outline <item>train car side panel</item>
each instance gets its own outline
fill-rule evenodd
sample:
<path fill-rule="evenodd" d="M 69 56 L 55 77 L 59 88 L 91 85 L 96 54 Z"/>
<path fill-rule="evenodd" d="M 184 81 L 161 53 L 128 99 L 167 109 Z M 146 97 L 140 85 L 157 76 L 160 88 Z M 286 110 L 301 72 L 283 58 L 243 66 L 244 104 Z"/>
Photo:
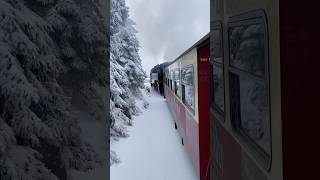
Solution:
<path fill-rule="evenodd" d="M 171 64 L 167 68 L 170 75 L 174 70 L 180 69 L 181 74 L 185 69 L 192 69 L 192 83 L 187 86 L 192 89 L 192 96 L 188 97 L 192 99 L 192 107 L 184 102 L 182 98 L 182 77 L 180 78 L 181 82 L 179 86 L 181 93 L 179 97 L 174 91 L 174 86 L 172 89 L 166 85 L 165 93 L 167 100 L 175 121 L 178 127 L 178 131 L 182 137 L 183 142 L 189 155 L 191 159 L 197 175 L 200 176 L 199 143 L 199 126 L 198 124 L 199 120 L 198 113 L 199 115 L 198 106 L 198 88 L 197 55 L 197 48 L 191 49 L 177 60 Z M 191 94 L 185 93 L 186 96 Z"/>
<path fill-rule="evenodd" d="M 199 128 L 198 124 L 188 111 L 187 113 L 186 111 L 186 134 L 185 145 L 188 153 L 193 163 L 194 167 L 196 171 L 196 173 L 200 178 L 200 171 L 199 152 Z"/>
<path fill-rule="evenodd" d="M 190 108 L 183 104 L 184 105 L 186 110 L 185 114 L 186 120 L 186 138 L 185 142 L 188 153 L 192 160 L 194 166 L 196 170 L 197 175 L 200 176 L 200 168 L 199 147 L 199 123 L 198 90 L 198 73 L 197 68 L 198 70 L 197 55 L 197 48 L 194 48 L 189 52 L 183 56 L 182 55 L 181 68 L 182 70 L 187 67 L 192 66 L 193 68 L 193 78 L 194 100 L 194 107 L 193 112 Z"/>
<path fill-rule="evenodd" d="M 218 179 L 221 180 L 232 180 L 241 179 L 241 165 L 241 148 L 233 138 L 224 128 L 220 123 L 218 119 L 217 119 L 211 115 L 212 123 L 211 127 L 212 127 L 212 139 L 213 147 L 212 152 L 213 156 L 212 159 L 212 169 L 213 167 L 212 178 L 214 180 Z"/>
<path fill-rule="evenodd" d="M 196 121 L 197 123 L 199 122 L 198 101 L 198 88 L 196 88 L 198 83 L 198 75 L 197 68 L 198 70 L 197 57 L 197 49 L 195 48 L 191 50 L 187 53 L 181 57 L 180 65 L 182 70 L 187 67 L 190 66 L 194 67 L 193 68 L 193 78 L 194 96 L 194 111 L 190 110 L 186 105 L 187 110 L 189 110 L 193 117 Z"/>
<path fill-rule="evenodd" d="M 279 108 L 280 101 L 279 80 L 279 47 L 277 38 L 272 37 L 279 35 L 278 29 L 279 25 L 277 21 L 278 15 L 278 5 L 276 0 L 263 0 L 259 1 L 245 0 L 240 1 L 234 0 L 217 0 L 213 6 L 217 8 L 216 11 L 211 14 L 213 18 L 211 24 L 215 22 L 221 22 L 222 34 L 223 59 L 225 103 L 225 111 L 220 114 L 213 110 L 211 114 L 213 125 L 212 133 L 213 139 L 213 170 L 214 176 L 223 179 L 263 180 L 267 179 L 278 180 L 282 180 L 282 158 L 281 135 L 281 118 Z M 251 83 L 256 82 L 264 84 L 266 91 L 266 96 L 257 96 L 258 98 L 267 97 L 265 101 L 267 105 L 267 113 L 263 114 L 263 118 L 268 119 L 263 121 L 266 125 L 263 129 L 265 134 L 270 133 L 263 147 L 257 143 L 261 136 L 252 139 L 253 135 L 244 131 L 243 126 L 244 121 L 240 119 L 249 117 L 243 117 L 244 114 L 250 114 L 252 119 L 258 119 L 257 117 L 253 117 L 254 113 L 247 113 L 248 103 L 242 103 L 240 98 L 250 97 L 247 92 L 244 86 L 245 82 Z M 238 54 L 244 62 L 253 64 L 262 59 L 261 64 L 263 64 L 261 78 L 257 76 L 250 76 L 254 73 L 241 71 L 241 67 L 234 62 L 238 50 L 236 43 L 242 43 L 241 48 L 247 48 L 248 52 L 243 52 Z M 249 50 L 250 46 L 245 46 L 244 35 L 237 35 L 237 29 L 240 34 L 245 31 L 248 39 L 251 38 L 252 42 L 260 42 L 259 49 L 262 51 L 253 50 Z M 261 53 L 255 59 L 254 63 L 250 62 L 248 56 L 254 57 L 250 53 Z M 258 39 L 253 35 L 258 32 L 263 38 Z M 211 36 L 214 28 L 211 25 Z M 239 36 L 238 41 L 233 38 Z M 260 29 L 259 31 L 250 31 L 248 30 L 256 30 Z M 229 158 L 233 157 L 233 163 Z M 248 99 L 242 102 L 249 102 Z"/>
<path fill-rule="evenodd" d="M 198 91 L 201 96 L 198 100 L 199 116 L 199 142 L 200 164 L 200 180 L 209 180 L 210 178 L 209 166 L 210 146 L 210 88 L 210 74 L 211 70 L 210 65 L 210 43 L 209 39 L 202 44 L 198 49 L 198 60 L 197 58 L 198 64 Z"/>
<path fill-rule="evenodd" d="M 169 108 L 172 113 L 179 132 L 182 137 L 184 145 L 185 146 L 189 156 L 191 158 L 192 162 L 193 165 L 198 176 L 200 176 L 199 157 L 199 129 L 198 124 L 195 120 L 192 114 L 188 111 L 183 103 L 177 99 L 177 98 L 172 91 L 168 86 L 165 86 L 165 91 Z M 175 109 L 179 109 L 178 111 Z"/>
<path fill-rule="evenodd" d="M 174 122 L 175 122 L 178 128 L 178 130 L 181 136 L 185 139 L 185 134 L 186 130 L 185 125 L 185 111 L 186 111 L 184 107 L 172 91 L 167 85 L 165 88 L 165 91 L 169 108 L 174 118 Z"/>

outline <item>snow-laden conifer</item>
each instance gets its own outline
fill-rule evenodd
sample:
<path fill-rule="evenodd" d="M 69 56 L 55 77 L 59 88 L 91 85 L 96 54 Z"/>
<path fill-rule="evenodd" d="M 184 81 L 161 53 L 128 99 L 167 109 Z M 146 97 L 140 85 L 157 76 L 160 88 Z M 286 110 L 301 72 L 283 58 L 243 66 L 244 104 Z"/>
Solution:
<path fill-rule="evenodd" d="M 31 179 L 38 180 L 69 179 L 69 169 L 86 171 L 95 167 L 94 163 L 100 160 L 90 145 L 82 140 L 80 135 L 81 131 L 76 113 L 79 105 L 73 99 L 79 99 L 96 112 L 105 110 L 103 101 L 107 98 L 102 95 L 101 91 L 106 88 L 106 79 L 105 75 L 106 65 L 105 53 L 106 41 L 105 33 L 106 26 L 99 1 L 89 0 L 84 1 L 68 0 L 2 0 L 0 4 L 0 175 L 1 179 L 24 180 Z M 75 84 L 80 85 L 74 88 Z"/>
<path fill-rule="evenodd" d="M 135 99 L 141 97 L 140 89 L 144 87 L 143 83 L 146 75 L 142 68 L 141 61 L 138 53 L 139 51 L 139 42 L 136 36 L 137 31 L 134 27 L 135 23 L 129 18 L 129 10 L 124 0 L 111 0 L 110 27 L 110 80 L 111 100 L 110 104 L 111 114 L 111 127 L 110 131 L 111 139 L 118 139 L 118 137 L 125 137 L 129 135 L 125 127 L 133 124 L 131 116 L 140 114 L 140 109 L 136 106 Z M 110 153 L 111 159 L 110 158 L 111 164 L 118 161 L 114 152 Z"/>

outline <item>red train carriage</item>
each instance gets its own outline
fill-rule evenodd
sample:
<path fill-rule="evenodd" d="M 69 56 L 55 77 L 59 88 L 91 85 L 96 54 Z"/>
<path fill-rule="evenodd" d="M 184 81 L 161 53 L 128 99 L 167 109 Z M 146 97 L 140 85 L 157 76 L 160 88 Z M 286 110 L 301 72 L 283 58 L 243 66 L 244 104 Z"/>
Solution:
<path fill-rule="evenodd" d="M 179 130 L 182 138 L 182 142 L 185 146 L 188 153 L 189 154 L 195 168 L 197 174 L 201 180 L 209 180 L 210 167 L 209 163 L 210 143 L 210 120 L 209 116 L 210 96 L 210 62 L 209 64 L 210 53 L 209 34 L 208 34 L 174 61 L 167 66 L 165 70 L 165 80 L 166 84 L 165 89 L 165 97 L 174 116 L 176 128 Z"/>
<path fill-rule="evenodd" d="M 211 122 L 212 167 L 211 172 L 213 180 L 282 180 L 305 179 L 318 179 L 319 159 L 319 93 L 319 78 L 320 63 L 318 54 L 320 27 L 317 23 L 319 15 L 316 2 L 310 1 L 306 2 L 283 0 L 259 0 L 255 1 L 249 0 L 214 0 L 211 5 L 211 64 L 212 68 L 211 93 Z"/>

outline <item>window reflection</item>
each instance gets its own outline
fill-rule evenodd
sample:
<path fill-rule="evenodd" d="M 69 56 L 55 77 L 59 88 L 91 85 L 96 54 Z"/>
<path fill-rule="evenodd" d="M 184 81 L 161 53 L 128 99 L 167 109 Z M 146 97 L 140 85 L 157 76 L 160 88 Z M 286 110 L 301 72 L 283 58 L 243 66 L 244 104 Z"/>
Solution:
<path fill-rule="evenodd" d="M 233 27 L 229 28 L 230 62 L 230 91 L 231 113 L 231 118 L 237 129 L 238 129 L 245 134 L 259 147 L 266 153 L 270 155 L 271 153 L 270 125 L 269 106 L 269 87 L 267 79 L 265 76 L 267 60 L 265 57 L 266 53 L 265 40 L 265 28 L 263 23 L 257 23 L 253 24 Z"/>
<path fill-rule="evenodd" d="M 194 111 L 194 96 L 193 79 L 194 78 L 193 71 L 193 66 L 188 66 L 184 68 L 183 68 L 181 72 L 181 82 L 183 86 L 182 87 L 183 93 L 182 100 L 184 104 L 188 106 L 190 109 Z"/>
<path fill-rule="evenodd" d="M 222 43 L 221 33 L 221 29 L 216 29 L 218 30 L 213 30 L 212 35 L 211 41 L 211 45 L 212 49 L 211 50 L 213 58 L 213 61 L 217 62 L 222 63 L 222 45 L 221 41 Z"/>
<path fill-rule="evenodd" d="M 265 72 L 265 68 L 264 45 L 264 31 L 263 24 L 253 24 L 255 25 L 250 25 L 230 28 L 229 34 L 230 42 L 230 65 L 237 68 L 254 74 L 260 76 L 264 76 Z"/>
<path fill-rule="evenodd" d="M 219 63 L 213 62 L 213 94 L 215 107 L 216 105 L 218 109 L 223 112 L 224 110 L 224 87 L 223 82 L 224 84 L 223 75 L 223 65 Z"/>
<path fill-rule="evenodd" d="M 269 110 L 268 95 L 268 91 L 267 84 L 263 81 L 254 80 L 246 76 L 240 76 L 240 96 L 241 118 L 241 129 L 250 137 L 266 152 L 270 152 L 270 135 Z"/>
<path fill-rule="evenodd" d="M 177 68 L 177 70 L 175 70 L 175 93 L 179 98 L 180 96 L 180 72 Z"/>
<path fill-rule="evenodd" d="M 224 84 L 223 65 L 223 61 L 222 40 L 222 35 L 221 28 L 212 31 L 211 42 L 212 46 L 211 44 L 212 62 L 212 75 L 211 92 L 212 93 L 211 98 L 211 105 L 214 109 L 218 109 L 218 111 L 223 112 L 224 112 Z"/>

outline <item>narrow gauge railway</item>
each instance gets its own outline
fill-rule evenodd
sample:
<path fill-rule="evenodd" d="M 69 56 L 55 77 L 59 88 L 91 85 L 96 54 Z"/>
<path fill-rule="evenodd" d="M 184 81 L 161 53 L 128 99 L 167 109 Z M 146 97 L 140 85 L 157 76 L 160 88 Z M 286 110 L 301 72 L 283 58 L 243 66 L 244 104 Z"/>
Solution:
<path fill-rule="evenodd" d="M 185 146 L 194 166 L 197 175 L 203 179 L 209 179 L 210 175 L 210 96 L 210 36 L 208 34 L 200 40 L 176 59 L 166 66 L 164 70 L 165 75 L 164 80 L 165 84 L 164 89 L 164 93 L 175 120 L 175 126 L 178 130 L 181 136 L 181 141 Z"/>
<path fill-rule="evenodd" d="M 318 55 L 320 36 L 320 26 L 315 26 L 311 17 L 319 17 L 315 2 L 301 3 L 285 0 L 263 0 L 259 1 L 245 0 L 216 0 L 211 3 L 211 32 L 164 68 L 164 93 L 175 120 L 175 126 L 179 131 L 182 143 L 186 148 L 200 180 L 275 180 L 314 179 L 318 176 L 319 150 L 318 143 L 319 120 L 318 105 L 320 101 L 319 71 L 320 63 Z"/>

